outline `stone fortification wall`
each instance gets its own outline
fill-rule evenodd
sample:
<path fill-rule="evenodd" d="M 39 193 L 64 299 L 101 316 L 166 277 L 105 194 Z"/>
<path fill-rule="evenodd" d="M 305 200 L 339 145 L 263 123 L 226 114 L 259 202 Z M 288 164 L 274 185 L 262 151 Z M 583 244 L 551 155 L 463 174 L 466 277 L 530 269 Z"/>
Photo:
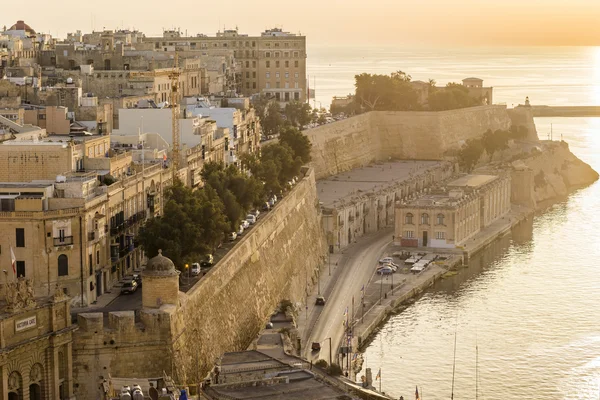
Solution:
<path fill-rule="evenodd" d="M 598 173 L 587 164 L 571 153 L 566 142 L 558 142 L 542 143 L 542 151 L 534 152 L 531 156 L 512 162 L 514 181 L 512 185 L 513 201 L 532 207 L 543 207 L 551 201 L 555 201 L 568 195 L 571 190 L 593 183 L 598 179 Z"/>
<path fill-rule="evenodd" d="M 488 129 L 508 129 L 513 122 L 505 106 L 493 105 L 438 112 L 371 112 L 305 131 L 312 144 L 311 154 L 316 178 L 320 179 L 356 168 L 368 165 L 375 161 L 386 161 L 390 159 L 427 159 L 442 160 L 446 151 L 457 148 L 468 139 L 479 137 Z M 518 114 L 524 124 L 529 123 L 526 115 Z"/>
<path fill-rule="evenodd" d="M 78 329 L 73 336 L 73 374 L 75 386 L 74 392 L 77 398 L 83 400 L 93 400 L 101 397 L 100 387 L 104 379 L 108 379 L 109 374 L 113 377 L 126 377 L 137 378 L 160 377 L 165 373 L 171 373 L 171 359 L 172 327 L 176 318 L 175 306 L 164 306 L 163 310 L 140 311 L 140 323 L 136 323 L 134 311 L 112 312 L 105 315 L 101 313 L 86 313 L 78 314 Z"/>
<path fill-rule="evenodd" d="M 182 302 L 181 314 L 185 323 L 175 347 L 181 349 L 176 364 L 176 377 L 178 381 L 195 381 L 200 373 L 202 378 L 214 364 L 217 357 L 226 352 L 245 350 L 264 325 L 279 302 L 286 298 L 293 302 L 302 301 L 318 267 L 322 265 L 326 254 L 326 243 L 320 224 L 314 174 L 312 169 L 307 169 L 306 174 L 272 211 L 262 217 L 260 224 L 252 229 L 210 272 L 189 291 Z"/>

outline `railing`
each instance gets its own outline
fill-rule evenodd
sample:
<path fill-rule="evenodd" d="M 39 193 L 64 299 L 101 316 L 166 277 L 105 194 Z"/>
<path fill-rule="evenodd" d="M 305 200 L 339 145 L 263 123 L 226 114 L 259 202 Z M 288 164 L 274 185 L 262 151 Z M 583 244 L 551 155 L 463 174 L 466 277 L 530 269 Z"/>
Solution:
<path fill-rule="evenodd" d="M 72 245 L 73 243 L 73 236 L 65 236 L 63 237 L 53 238 L 53 242 L 54 246 L 61 246 Z"/>

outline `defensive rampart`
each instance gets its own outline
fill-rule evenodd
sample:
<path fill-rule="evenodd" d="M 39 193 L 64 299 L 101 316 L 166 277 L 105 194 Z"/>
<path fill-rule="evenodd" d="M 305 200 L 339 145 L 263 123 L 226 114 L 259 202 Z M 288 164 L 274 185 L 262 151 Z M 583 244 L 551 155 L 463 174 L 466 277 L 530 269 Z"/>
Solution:
<path fill-rule="evenodd" d="M 320 179 L 356 168 L 365 166 L 377 161 L 386 161 L 394 159 L 442 160 L 447 150 L 456 149 L 468 139 L 479 137 L 489 129 L 508 129 L 513 123 L 528 126 L 532 139 L 537 139 L 532 114 L 527 110 L 508 110 L 503 105 L 492 105 L 437 112 L 371 112 L 305 131 L 312 144 L 312 156 L 316 179 Z"/>
<path fill-rule="evenodd" d="M 185 294 L 180 292 L 178 304 L 164 305 L 158 310 L 141 309 L 136 319 L 133 312 L 110 313 L 107 317 L 99 313 L 78 315 L 79 328 L 74 339 L 74 363 L 77 399 L 97 399 L 102 382 L 108 375 L 126 378 L 136 378 L 162 376 L 162 370 L 173 376 L 177 382 L 191 385 L 201 380 L 224 352 L 245 350 L 256 336 L 280 301 L 286 299 L 296 302 L 304 299 L 306 291 L 310 288 L 319 266 L 323 265 L 327 249 L 321 225 L 313 169 L 306 168 L 304 176 L 286 196 L 282 198 L 273 210 L 261 217 L 260 222 L 201 280 Z"/>

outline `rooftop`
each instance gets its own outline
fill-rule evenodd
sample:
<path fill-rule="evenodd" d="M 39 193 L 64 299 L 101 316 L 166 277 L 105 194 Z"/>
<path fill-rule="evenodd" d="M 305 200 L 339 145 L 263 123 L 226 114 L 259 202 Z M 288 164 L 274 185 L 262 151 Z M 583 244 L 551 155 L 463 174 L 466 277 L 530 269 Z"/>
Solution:
<path fill-rule="evenodd" d="M 441 161 L 399 161 L 380 164 L 376 164 L 342 173 L 317 182 L 317 188 L 319 200 L 326 207 L 333 207 L 339 202 L 343 200 L 350 201 L 353 196 L 363 195 L 371 191 L 378 191 L 395 185 L 400 182 L 406 181 L 415 176 L 440 165 Z"/>
<path fill-rule="evenodd" d="M 450 182 L 447 186 L 454 187 L 459 187 L 478 188 L 492 181 L 497 179 L 498 177 L 494 175 L 481 175 L 470 174 L 461 177 L 455 180 Z"/>

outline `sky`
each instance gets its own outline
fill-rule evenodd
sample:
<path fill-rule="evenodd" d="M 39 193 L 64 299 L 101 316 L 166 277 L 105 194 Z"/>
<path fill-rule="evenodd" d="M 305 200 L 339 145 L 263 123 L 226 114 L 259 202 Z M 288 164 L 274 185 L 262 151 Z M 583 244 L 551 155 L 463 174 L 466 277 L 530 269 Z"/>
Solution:
<path fill-rule="evenodd" d="M 240 32 L 257 35 L 266 28 L 279 27 L 291 32 L 306 34 L 308 44 L 354 45 L 361 44 L 395 45 L 399 44 L 480 45 L 592 46 L 600 45 L 600 0 L 351 0 L 235 0 L 210 2 L 186 0 L 170 2 L 155 0 L 50 1 L 46 0 L 27 0 L 27 7 L 6 7 L 2 9 L 0 25 L 12 26 L 20 18 L 37 31 L 64 38 L 68 32 L 79 29 L 83 31 L 124 28 L 140 30 L 149 36 L 159 36 L 163 29 L 179 28 L 191 35 L 199 33 L 214 35 L 218 29 L 239 27 Z"/>

